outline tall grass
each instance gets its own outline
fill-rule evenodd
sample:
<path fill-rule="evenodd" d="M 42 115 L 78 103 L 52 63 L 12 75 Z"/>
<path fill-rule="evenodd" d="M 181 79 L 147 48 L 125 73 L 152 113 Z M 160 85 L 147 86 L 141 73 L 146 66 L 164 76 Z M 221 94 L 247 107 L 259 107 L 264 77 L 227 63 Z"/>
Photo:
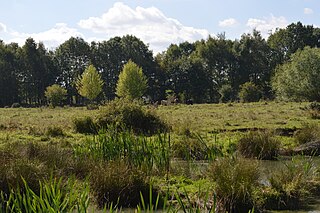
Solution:
<path fill-rule="evenodd" d="M 292 158 L 292 160 L 288 162 L 284 162 L 284 168 L 278 171 L 271 175 L 269 179 L 269 185 L 262 190 L 258 197 L 263 200 L 265 208 L 270 209 L 288 209 L 295 210 L 307 206 L 311 199 L 315 194 L 319 192 L 319 169 L 315 166 L 312 158 L 299 159 L 297 158 Z"/>
<path fill-rule="evenodd" d="M 237 150 L 241 153 L 242 156 L 249 158 L 255 158 L 263 160 L 273 160 L 277 158 L 279 150 L 280 145 L 280 141 L 275 138 L 273 134 L 269 131 L 258 131 L 256 132 L 250 132 L 244 135 L 239 141 L 237 146 Z"/>
<path fill-rule="evenodd" d="M 2 192 L 1 193 L 0 201 L 1 205 L 1 212 L 24 212 L 33 213 L 46 212 L 50 213 L 63 212 L 87 212 L 89 205 L 89 189 L 87 184 L 85 184 L 84 188 L 78 188 L 76 181 L 71 178 L 64 182 L 62 178 L 57 179 L 52 177 L 48 180 L 39 181 L 40 189 L 39 194 L 31 189 L 26 181 L 23 179 L 24 184 L 22 188 L 12 188 L 9 195 Z"/>
<path fill-rule="evenodd" d="M 250 161 L 241 158 L 235 157 L 229 158 L 221 158 L 211 164 L 208 175 L 215 181 L 216 185 L 215 190 L 217 197 L 217 207 L 219 211 L 230 212 L 247 212 L 254 207 L 254 202 L 253 193 L 259 184 L 259 173 L 257 164 L 253 163 Z"/>
<path fill-rule="evenodd" d="M 113 161 L 117 161 L 121 160 L 126 162 L 128 165 L 143 169 L 147 171 L 152 171 L 154 168 L 158 171 L 166 171 L 169 169 L 170 155 L 170 136 L 167 134 L 159 134 L 153 137 L 139 136 L 134 135 L 130 130 L 120 131 L 114 128 L 107 128 L 109 129 L 100 131 L 98 135 L 87 138 L 86 142 L 79 145 L 74 146 L 74 152 L 76 156 L 80 157 L 82 156 L 91 157 L 96 160 Z"/>

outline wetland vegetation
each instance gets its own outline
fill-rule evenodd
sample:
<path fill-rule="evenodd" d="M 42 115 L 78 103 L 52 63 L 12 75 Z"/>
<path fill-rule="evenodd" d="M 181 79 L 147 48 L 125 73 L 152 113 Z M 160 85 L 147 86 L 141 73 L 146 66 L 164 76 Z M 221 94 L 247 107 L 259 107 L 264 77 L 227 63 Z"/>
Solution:
<path fill-rule="evenodd" d="M 117 211 L 128 207 L 137 211 L 152 211 L 156 208 L 168 212 L 180 211 L 191 212 L 195 211 L 210 212 L 248 212 L 253 210 L 257 212 L 278 209 L 306 209 L 319 194 L 320 176 L 317 165 L 312 157 L 305 157 L 290 156 L 301 143 L 309 143 L 306 139 L 319 140 L 319 120 L 312 118 L 309 111 L 310 103 L 274 102 L 186 105 L 181 104 L 168 106 L 142 106 L 134 102 L 123 104 L 120 99 L 96 110 L 89 110 L 80 107 L 48 108 L 4 108 L 0 110 L 1 122 L 0 138 L 1 172 L 0 178 L 2 211 L 7 212 L 25 211 L 38 212 L 51 208 L 53 212 L 88 211 L 92 210 Z M 136 112 L 140 117 L 144 115 L 159 127 L 158 132 L 149 124 L 142 127 L 151 128 L 153 132 L 134 129 L 136 120 L 139 124 L 143 119 L 138 120 L 133 116 Z M 116 120 L 135 118 L 127 125 L 115 126 L 116 122 L 108 118 L 109 114 L 104 111 L 112 105 L 118 111 Z M 267 172 L 260 166 L 264 164 L 262 159 L 271 159 L 283 162 L 282 169 L 268 168 Z M 84 122 L 82 129 L 95 127 L 95 132 L 78 133 L 77 121 L 85 118 L 92 122 Z M 102 117 L 107 121 L 104 125 L 98 124 Z M 122 112 L 131 114 L 126 118 Z M 283 160 L 283 155 L 292 160 Z"/>

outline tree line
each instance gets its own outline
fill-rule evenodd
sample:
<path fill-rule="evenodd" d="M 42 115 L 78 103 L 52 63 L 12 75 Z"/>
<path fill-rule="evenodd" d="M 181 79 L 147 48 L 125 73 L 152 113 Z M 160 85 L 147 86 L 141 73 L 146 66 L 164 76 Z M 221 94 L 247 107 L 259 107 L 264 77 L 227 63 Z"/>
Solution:
<path fill-rule="evenodd" d="M 224 34 L 191 43 L 185 42 L 178 44 L 171 44 L 165 51 L 154 56 L 148 46 L 135 36 L 128 35 L 121 37 L 114 37 L 106 41 L 87 43 L 84 39 L 72 37 L 53 50 L 46 49 L 43 43 L 36 43 L 33 38 L 28 38 L 22 47 L 15 43 L 6 44 L 0 40 L 0 107 L 9 106 L 16 102 L 25 105 L 39 106 L 47 104 L 45 93 L 47 87 L 56 83 L 67 90 L 65 104 L 76 105 L 83 104 L 85 100 L 79 94 L 77 88 L 77 80 L 90 65 L 95 67 L 103 79 L 102 91 L 98 97 L 99 100 L 112 100 L 117 96 L 116 88 L 120 72 L 130 60 L 142 68 L 143 72 L 147 79 L 147 87 L 144 95 L 153 100 L 165 99 L 167 94 L 173 94 L 182 100 L 192 99 L 195 103 L 215 103 L 221 101 L 230 101 L 237 100 L 239 92 L 246 85 L 250 85 L 259 90 L 260 98 L 273 99 L 275 95 L 271 83 L 275 70 L 281 65 L 290 61 L 293 54 L 307 46 L 314 48 L 320 47 L 320 28 L 298 22 L 289 25 L 284 29 L 278 29 L 265 40 L 256 29 L 251 33 L 243 34 L 240 39 L 231 40 L 226 38 Z"/>

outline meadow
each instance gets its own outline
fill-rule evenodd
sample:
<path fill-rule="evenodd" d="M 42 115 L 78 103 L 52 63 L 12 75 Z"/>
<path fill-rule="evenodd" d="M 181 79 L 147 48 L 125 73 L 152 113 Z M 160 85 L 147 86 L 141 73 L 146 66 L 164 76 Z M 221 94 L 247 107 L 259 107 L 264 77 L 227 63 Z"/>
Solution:
<path fill-rule="evenodd" d="M 201 104 L 189 105 L 180 104 L 167 106 L 142 106 L 143 110 L 148 110 L 167 123 L 168 129 L 163 132 L 145 135 L 114 127 L 99 130 L 97 134 L 83 134 L 76 131 L 75 120 L 87 117 L 95 118 L 102 110 L 88 110 L 83 107 L 31 108 L 0 108 L 0 167 L 1 211 L 8 212 L 24 211 L 37 212 L 53 207 L 52 211 L 70 212 L 74 211 L 83 212 L 94 209 L 109 211 L 118 211 L 128 207 L 137 211 L 150 212 L 157 208 L 170 212 L 182 211 L 187 212 L 199 211 L 204 212 L 234 212 L 263 211 L 267 209 L 291 209 L 304 208 L 320 190 L 320 175 L 311 158 L 285 161 L 287 171 L 276 172 L 267 179 L 268 185 L 262 185 L 258 159 L 278 159 L 280 151 L 292 149 L 300 145 L 299 138 L 307 139 L 312 136 L 316 140 L 320 139 L 318 128 L 320 120 L 310 116 L 309 103 L 277 102 L 257 102 L 252 103 Z M 277 149 L 276 153 L 272 151 L 265 154 L 267 149 Z M 250 153 L 245 151 L 253 149 Z"/>

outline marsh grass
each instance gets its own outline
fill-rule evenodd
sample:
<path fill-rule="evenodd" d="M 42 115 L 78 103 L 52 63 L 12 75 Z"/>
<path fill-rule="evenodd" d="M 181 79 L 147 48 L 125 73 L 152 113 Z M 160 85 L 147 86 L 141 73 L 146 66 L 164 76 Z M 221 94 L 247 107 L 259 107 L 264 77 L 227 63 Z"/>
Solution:
<path fill-rule="evenodd" d="M 315 123 L 304 123 L 301 129 L 297 131 L 294 135 L 295 140 L 297 144 L 304 144 L 309 142 L 313 142 L 319 140 L 320 140 L 320 125 Z"/>
<path fill-rule="evenodd" d="M 312 201 L 312 197 L 319 191 L 319 171 L 316 167 L 314 163 L 312 158 L 303 158 L 305 159 L 292 158 L 290 162 L 284 163 L 284 169 L 278 171 L 273 174 L 269 179 L 269 184 L 261 191 L 257 197 L 261 200 L 262 199 L 264 204 L 264 208 L 271 209 L 287 209 L 296 210 L 305 207 Z"/>
<path fill-rule="evenodd" d="M 100 131 L 98 135 L 87 138 L 86 142 L 75 146 L 74 147 L 75 156 L 80 156 L 91 157 L 96 160 L 113 161 L 123 160 L 129 165 L 143 169 L 149 173 L 155 170 L 162 172 L 168 171 L 170 159 L 170 136 L 166 134 L 159 134 L 153 137 L 138 136 L 129 131 L 120 131 L 115 128 L 110 127 L 106 130 Z"/>
<path fill-rule="evenodd" d="M 277 139 L 273 133 L 269 131 L 254 131 L 256 132 L 251 131 L 243 136 L 238 142 L 237 146 L 237 150 L 241 153 L 241 155 L 247 158 L 254 158 L 264 160 L 274 160 L 277 158 L 281 142 Z"/>
<path fill-rule="evenodd" d="M 216 161 L 211 164 L 209 168 L 209 172 L 208 176 L 212 178 L 215 183 L 215 190 L 217 198 L 217 202 L 219 211 L 226 212 L 247 212 L 254 207 L 254 199 L 253 194 L 259 184 L 259 176 L 258 165 L 250 161 L 241 158 L 235 157 L 229 158 L 220 158 Z"/>
<path fill-rule="evenodd" d="M 9 195 L 1 192 L 0 200 L 2 212 L 27 212 L 31 213 L 46 212 L 70 212 L 74 211 L 79 212 L 86 212 L 88 208 L 89 204 L 89 189 L 87 184 L 84 184 L 84 187 L 79 188 L 79 184 L 77 184 L 75 180 L 71 178 L 65 181 L 61 178 L 57 179 L 51 176 L 48 180 L 43 180 L 39 181 L 39 190 L 38 192 L 29 187 L 29 185 L 23 177 L 22 178 L 23 186 L 15 188 L 11 188 Z"/>

